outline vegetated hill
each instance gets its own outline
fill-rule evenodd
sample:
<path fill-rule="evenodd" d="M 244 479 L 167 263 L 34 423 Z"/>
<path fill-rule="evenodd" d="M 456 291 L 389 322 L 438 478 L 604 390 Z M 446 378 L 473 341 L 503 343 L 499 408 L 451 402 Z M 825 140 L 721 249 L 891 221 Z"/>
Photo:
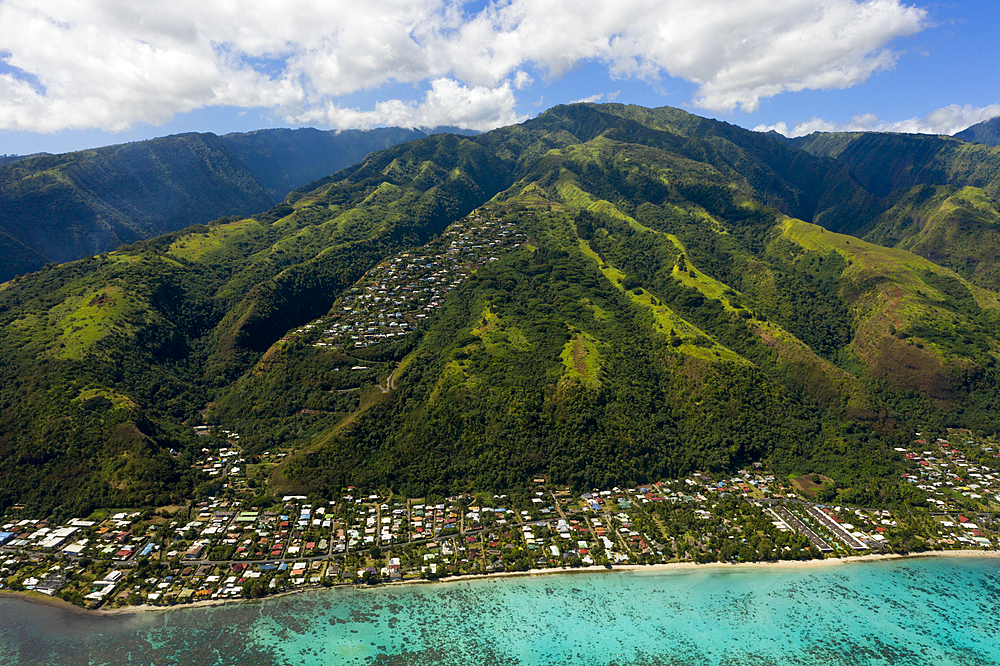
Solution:
<path fill-rule="evenodd" d="M 973 125 L 966 129 L 955 134 L 956 138 L 972 143 L 979 143 L 991 146 L 1000 146 L 1000 117 L 996 117 Z"/>
<path fill-rule="evenodd" d="M 883 245 L 906 249 L 952 269 L 975 284 L 994 290 L 1000 290 L 1000 233 L 1000 214 L 995 200 L 979 188 L 944 185 L 920 185 L 900 192 L 891 199 L 893 206 L 873 222 L 864 239 Z"/>
<path fill-rule="evenodd" d="M 230 214 L 248 214 L 272 205 L 272 198 L 214 134 L 187 134 L 72 153 L 31 158 L 0 166 L 1 230 L 48 261 L 62 262 L 113 249 L 117 246 Z M 19 271 L 4 262 L 2 273 L 5 280 Z"/>
<path fill-rule="evenodd" d="M 28 246 L 4 232 L 0 232 L 0 256 L 3 260 L 4 273 L 0 277 L 8 279 L 12 276 L 31 272 L 36 270 L 47 262 L 47 258 Z"/>
<path fill-rule="evenodd" d="M 919 428 L 959 425 L 994 432 L 997 428 L 998 295 L 922 257 L 830 231 L 812 222 L 844 219 L 855 201 L 864 227 L 889 207 L 854 181 L 842 162 L 805 153 L 764 136 L 669 109 L 583 104 L 555 108 L 530 121 L 475 137 L 437 135 L 374 152 L 364 162 L 302 188 L 263 214 L 221 219 L 23 277 L 0 291 L 0 507 L 20 500 L 34 510 L 62 504 L 70 512 L 101 502 L 156 504 L 207 481 L 190 470 L 191 452 L 201 447 L 183 422 L 214 402 L 207 418 L 237 429 L 249 454 L 283 447 L 295 454 L 271 476 L 272 490 L 335 492 L 345 485 L 389 488 L 409 493 L 523 486 L 539 473 L 579 487 L 644 481 L 703 468 L 728 469 L 767 459 L 781 473 L 822 472 L 841 484 L 828 498 L 873 503 L 920 501 L 911 486 L 898 483 L 899 463 L 891 447 Z M 487 257 L 499 245 L 462 235 L 478 225 L 495 225 L 527 239 Z M 413 285 L 387 276 L 406 262 L 428 271 Z M 464 258 L 475 270 L 466 281 L 435 263 Z M 413 311 L 396 304 L 406 289 L 430 299 Z M 405 336 L 373 337 L 403 319 L 418 330 Z"/>
<path fill-rule="evenodd" d="M 47 156 L 49 153 L 40 152 L 26 155 L 18 155 L 14 154 L 10 155 L 0 155 L 0 165 L 11 163 L 34 157 Z"/>
<path fill-rule="evenodd" d="M 68 261 L 228 215 L 248 215 L 268 208 L 294 189 L 360 161 L 367 153 L 438 131 L 384 128 L 367 131 L 336 131 L 272 129 L 218 136 L 211 134 L 186 134 L 59 155 L 22 156 L 0 162 L 0 247 L 11 250 L 0 255 L 0 281 L 41 268 L 46 263 Z"/>
<path fill-rule="evenodd" d="M 323 131 L 312 128 L 296 129 L 267 129 L 244 133 L 227 134 L 220 137 L 224 145 L 241 161 L 275 201 L 280 201 L 291 191 L 308 183 L 357 163 L 370 153 L 400 143 L 428 136 L 424 131 L 399 128 L 383 128 L 368 130 Z"/>
<path fill-rule="evenodd" d="M 869 191 L 878 196 L 885 197 L 902 188 L 934 184 L 980 187 L 994 198 L 1000 191 L 1000 149 L 984 145 L 970 144 L 955 138 L 925 135 L 864 132 L 865 133 L 829 134 L 818 133 L 791 140 L 793 145 L 814 154 L 834 157 L 848 167 L 852 176 Z M 847 230 L 857 230 L 859 226 L 855 225 Z"/>
<path fill-rule="evenodd" d="M 882 215 L 860 215 L 839 226 L 823 224 L 828 228 L 853 234 L 883 245 L 907 249 L 956 271 L 976 284 L 992 289 L 1000 288 L 996 232 L 997 198 L 1000 193 L 1000 148 L 968 143 L 947 137 L 878 133 L 817 133 L 791 140 L 791 144 L 818 155 L 834 157 L 847 166 L 852 177 L 881 199 Z"/>

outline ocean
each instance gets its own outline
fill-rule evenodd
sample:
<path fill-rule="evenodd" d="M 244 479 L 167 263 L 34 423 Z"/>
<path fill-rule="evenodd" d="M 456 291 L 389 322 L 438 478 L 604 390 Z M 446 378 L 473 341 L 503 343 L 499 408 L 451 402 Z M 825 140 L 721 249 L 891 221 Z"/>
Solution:
<path fill-rule="evenodd" d="M 0 599 L 0 664 L 100 664 L 383 665 L 791 666 L 953 665 L 982 666 L 1000 664 L 1000 559 L 928 557 L 811 567 L 740 567 L 542 575 L 399 586 L 315 591 L 246 603 L 113 615 L 85 614 L 12 599 Z"/>

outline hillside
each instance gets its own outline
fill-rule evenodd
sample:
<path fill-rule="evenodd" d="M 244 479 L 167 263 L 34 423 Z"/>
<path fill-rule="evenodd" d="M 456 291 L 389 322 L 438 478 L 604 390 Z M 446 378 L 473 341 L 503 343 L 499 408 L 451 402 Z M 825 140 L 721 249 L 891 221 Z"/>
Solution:
<path fill-rule="evenodd" d="M 919 493 L 898 481 L 901 462 L 892 447 L 907 442 L 915 429 L 951 426 L 997 431 L 998 295 L 960 273 L 904 249 L 882 247 L 834 229 L 885 227 L 894 203 L 866 190 L 839 158 L 816 156 L 762 135 L 672 109 L 583 104 L 555 108 L 530 121 L 477 136 L 436 135 L 375 152 L 360 163 L 291 193 L 283 203 L 253 217 L 227 217 L 24 277 L 0 289 L 1 456 L 3 505 L 87 507 L 91 501 L 156 504 L 206 480 L 189 467 L 199 444 L 190 426 L 208 420 L 239 432 L 245 453 L 284 450 L 285 462 L 270 470 L 269 492 L 331 492 L 347 485 L 410 493 L 522 487 L 538 474 L 580 488 L 630 484 L 701 469 L 728 470 L 765 460 L 781 474 L 821 473 L 836 481 L 839 500 L 878 505 L 919 501 Z M 991 195 L 937 182 L 936 206 L 995 207 Z M 983 242 L 989 238 L 989 210 L 981 210 Z"/>
<path fill-rule="evenodd" d="M 967 142 L 984 144 L 990 146 L 1000 146 L 1000 118 L 993 118 L 972 126 L 954 135 L 957 138 Z"/>
<path fill-rule="evenodd" d="M 423 131 L 399 128 L 382 128 L 364 131 L 360 130 L 326 131 L 309 128 L 297 129 L 270 129 L 244 133 L 227 134 L 220 137 L 222 143 L 246 168 L 276 202 L 281 201 L 292 190 L 359 162 L 370 153 L 398 144 L 427 136 Z"/>
<path fill-rule="evenodd" d="M 1000 287 L 996 232 L 998 213 L 996 201 L 1000 188 L 1000 148 L 966 142 L 956 138 L 880 133 L 814 133 L 788 142 L 818 156 L 833 157 L 848 167 L 851 177 L 880 198 L 874 208 L 879 213 L 860 215 L 839 226 L 823 223 L 827 228 L 852 234 L 885 246 L 907 249 L 955 271 L 977 285 L 995 290 Z"/>
<path fill-rule="evenodd" d="M 215 135 L 190 134 L 79 152 L 31 158 L 0 166 L 0 190 L 2 194 L 2 231 L 49 261 L 62 262 L 105 251 L 120 245 L 228 214 L 248 214 L 273 204 L 271 198 Z M 4 264 L 3 271 L 5 279 L 19 271 Z"/>
<path fill-rule="evenodd" d="M 866 133 L 828 134 L 818 133 L 792 140 L 791 144 L 815 155 L 833 157 L 847 166 L 854 178 L 871 193 L 884 198 L 902 188 L 909 188 L 919 185 L 947 185 L 980 187 L 994 198 L 1000 190 L 1000 149 L 989 146 L 969 143 L 948 137 L 870 132 Z M 850 229 L 860 228 L 855 224 Z"/>
<path fill-rule="evenodd" d="M 273 129 L 219 136 L 212 134 L 186 134 L 59 155 L 23 156 L 0 162 L 0 248 L 5 250 L 0 261 L 0 281 L 38 269 L 48 262 L 64 262 L 115 249 L 116 247 L 229 215 L 248 215 L 268 208 L 296 188 L 358 162 L 370 152 L 428 135 L 424 131 L 385 128 L 367 131 L 335 131 Z"/>

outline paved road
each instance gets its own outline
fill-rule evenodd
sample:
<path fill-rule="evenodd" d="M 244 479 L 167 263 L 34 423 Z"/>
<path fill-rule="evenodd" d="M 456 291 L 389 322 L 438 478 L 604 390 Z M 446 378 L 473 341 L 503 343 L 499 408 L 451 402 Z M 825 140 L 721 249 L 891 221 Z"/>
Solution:
<path fill-rule="evenodd" d="M 788 509 L 783 506 L 779 506 L 775 510 L 787 524 L 797 531 L 805 535 L 810 541 L 815 546 L 822 552 L 832 552 L 833 548 L 817 535 L 807 526 L 800 520 L 793 515 Z"/>
<path fill-rule="evenodd" d="M 860 541 L 839 524 L 822 511 L 814 506 L 809 506 L 806 510 L 813 517 L 847 544 L 851 548 L 857 550 L 868 550 L 870 547 Z"/>

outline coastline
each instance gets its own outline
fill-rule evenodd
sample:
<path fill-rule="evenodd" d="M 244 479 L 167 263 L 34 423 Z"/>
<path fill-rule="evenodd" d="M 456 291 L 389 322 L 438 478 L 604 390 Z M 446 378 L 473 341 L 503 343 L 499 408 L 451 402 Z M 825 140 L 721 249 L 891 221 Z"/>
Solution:
<path fill-rule="evenodd" d="M 0 590 L 0 599 L 14 599 L 37 605 L 73 612 L 83 615 L 92 615 L 99 614 L 100 610 L 95 611 L 79 607 L 58 597 L 45 595 L 40 593 L 24 591 Z"/>
<path fill-rule="evenodd" d="M 717 562 L 700 564 L 691 562 L 681 562 L 646 565 L 632 564 L 609 567 L 594 565 L 588 567 L 533 569 L 525 571 L 459 575 L 432 580 L 418 579 L 379 584 L 371 587 L 382 588 L 415 585 L 433 585 L 475 580 L 554 575 L 624 572 L 646 572 L 651 573 L 673 571 L 718 570 L 741 570 L 787 568 L 817 568 L 871 562 L 932 557 L 981 558 L 1000 558 L 1000 551 L 970 550 L 945 550 L 905 554 L 875 554 L 805 560 L 769 561 L 738 563 Z M 138 613 L 174 611 L 191 608 L 255 602 L 312 592 L 348 587 L 348 584 L 329 587 L 313 586 L 291 590 L 254 599 L 236 598 L 202 600 L 190 603 L 161 606 L 146 604 L 110 609 L 85 609 L 58 598 L 27 591 L 0 590 L 0 599 L 8 598 L 89 616 L 117 616 Z M 351 589 L 368 587 L 364 585 L 352 585 Z"/>

